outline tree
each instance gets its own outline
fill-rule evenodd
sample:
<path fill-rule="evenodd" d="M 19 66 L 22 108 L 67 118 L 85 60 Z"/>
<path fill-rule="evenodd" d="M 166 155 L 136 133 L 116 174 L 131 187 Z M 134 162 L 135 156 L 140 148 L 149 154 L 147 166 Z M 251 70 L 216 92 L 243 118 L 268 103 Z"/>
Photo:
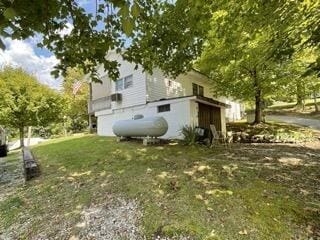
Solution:
<path fill-rule="evenodd" d="M 81 68 L 85 74 L 90 73 L 93 81 L 99 81 L 99 77 L 96 71 L 96 66 L 102 64 L 112 79 L 117 79 L 119 75 L 117 62 L 106 59 L 105 54 L 111 50 L 115 50 L 128 60 L 142 65 L 146 70 L 151 71 L 154 67 L 159 67 L 169 74 L 174 75 L 187 71 L 192 67 L 192 62 L 199 54 L 202 44 L 203 35 L 207 32 L 206 24 L 211 15 L 211 0 L 204 2 L 200 0 L 179 0 L 175 1 L 167 0 L 163 1 L 155 0 L 104 0 L 92 1 L 96 8 L 95 12 L 88 12 L 75 1 L 69 0 L 33 0 L 29 1 L 21 0 L 5 0 L 0 3 L 0 36 L 16 39 L 25 39 L 38 33 L 42 38 L 38 46 L 49 48 L 60 61 L 53 73 L 56 77 L 61 73 L 64 77 L 68 68 Z M 69 30 L 69 34 L 61 34 Z M 0 44 L 4 49 L 4 45 L 0 40 Z M 128 47 L 124 52 L 123 47 Z"/>
<path fill-rule="evenodd" d="M 283 78 L 282 80 L 285 84 L 279 90 L 279 95 L 275 96 L 289 99 L 289 101 L 294 99 L 291 98 L 295 96 L 296 102 L 296 109 L 304 109 L 304 100 L 308 97 L 312 96 L 316 96 L 320 90 L 320 80 L 317 71 L 310 70 L 310 65 L 316 60 L 319 53 L 318 49 L 313 47 L 305 48 L 301 50 L 294 53 L 291 58 L 282 65 Z M 318 107 L 315 101 L 315 109 L 319 108 Z"/>
<path fill-rule="evenodd" d="M 3 125 L 19 129 L 20 137 L 20 143 L 23 148 L 24 144 L 24 128 L 27 126 L 45 126 L 52 122 L 57 121 L 61 118 L 60 111 L 61 113 L 62 98 L 58 93 L 46 86 L 41 84 L 32 76 L 21 69 L 15 69 L 10 67 L 6 67 L 0 71 L 0 124 Z"/>
<path fill-rule="evenodd" d="M 64 116 L 67 117 L 63 120 L 71 123 L 69 127 L 73 132 L 80 131 L 88 126 L 88 109 L 87 105 L 89 94 L 89 88 L 88 83 L 83 81 L 84 77 L 83 73 L 81 70 L 74 68 L 68 68 L 66 76 L 63 83 L 63 94 L 65 102 L 64 109 Z M 74 92 L 74 86 L 77 82 L 80 86 L 77 92 Z"/>
<path fill-rule="evenodd" d="M 132 43 L 124 54 L 125 58 L 133 62 L 141 64 L 145 70 L 152 72 L 153 69 L 159 67 L 168 75 L 175 77 L 192 69 L 194 62 L 201 53 L 202 47 L 209 29 L 208 24 L 212 16 L 212 11 L 216 8 L 212 5 L 214 1 L 212 0 L 203 1 L 199 0 L 178 0 L 171 3 L 165 1 L 148 21 L 138 21 L 137 28 L 137 33 L 132 38 Z"/>
<path fill-rule="evenodd" d="M 220 94 L 233 96 L 237 99 L 255 101 L 255 118 L 254 123 L 260 123 L 262 120 L 262 114 L 264 98 L 275 91 L 277 85 L 283 83 L 279 80 L 281 73 L 281 62 L 293 53 L 292 42 L 288 35 L 287 28 L 291 21 L 296 18 L 296 13 L 298 10 L 298 6 L 289 2 L 285 5 L 280 1 L 258 1 L 245 0 L 241 1 L 229 1 L 225 3 L 219 2 L 218 7 L 214 13 L 210 25 L 210 29 L 202 55 L 197 66 L 203 71 L 212 77 L 215 90 Z"/>
<path fill-rule="evenodd" d="M 4 0 L 0 2 L 0 36 L 15 39 L 24 39 L 39 34 L 42 38 L 38 46 L 49 48 L 60 61 L 53 73 L 57 76 L 61 73 L 65 75 L 67 71 L 68 67 L 77 67 L 83 69 L 85 73 L 91 73 L 94 80 L 98 81 L 99 77 L 96 72 L 96 66 L 102 63 L 111 78 L 116 79 L 119 75 L 117 62 L 109 60 L 105 58 L 106 53 L 112 50 L 121 51 L 130 37 L 132 37 L 135 33 L 137 22 L 149 21 L 147 20 L 160 10 L 160 4 L 155 0 L 136 0 L 132 1 L 122 0 L 104 0 L 92 1 L 96 8 L 94 12 L 88 12 L 75 1 L 71 0 L 32 0 L 28 1 L 22 0 Z M 0 41 L 0 47 L 5 48 L 3 41 Z M 62 33 L 70 30 L 69 34 Z M 148 31 L 152 34 L 152 29 Z"/>

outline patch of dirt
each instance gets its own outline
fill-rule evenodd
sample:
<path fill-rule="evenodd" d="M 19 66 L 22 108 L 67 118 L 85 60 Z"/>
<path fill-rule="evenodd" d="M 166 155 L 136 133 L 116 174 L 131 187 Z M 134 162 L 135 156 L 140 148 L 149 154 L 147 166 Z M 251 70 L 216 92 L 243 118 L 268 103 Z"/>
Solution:
<path fill-rule="evenodd" d="M 282 157 L 278 160 L 281 164 L 282 163 L 285 165 L 294 165 L 292 166 L 302 165 L 303 161 L 302 160 L 298 158 L 288 157 Z"/>
<path fill-rule="evenodd" d="M 120 240 L 124 239 L 129 240 L 146 240 L 147 238 L 142 234 L 143 230 L 140 228 L 141 224 L 140 224 L 143 214 L 137 202 L 133 200 L 127 200 L 120 197 L 110 196 L 106 198 L 106 204 L 94 204 L 82 210 L 80 214 L 80 219 L 78 223 L 72 225 L 62 217 L 57 216 L 52 218 L 52 221 L 47 223 L 47 229 L 43 229 L 43 231 L 35 236 L 28 238 L 34 240 L 58 240 L 62 239 L 71 240 Z M 22 223 L 18 223 L 14 224 L 4 232 L 0 233 L 0 240 L 11 240 L 20 239 L 22 232 L 28 232 L 28 229 L 32 229 L 33 224 L 31 219 Z M 179 236 L 175 237 L 155 236 L 154 235 L 153 240 L 191 240 L 191 237 Z"/>
<path fill-rule="evenodd" d="M 81 214 L 82 215 L 81 220 L 76 226 L 79 230 L 78 236 L 73 236 L 74 239 L 84 240 L 95 239 L 104 239 L 108 240 L 117 239 L 143 239 L 140 233 L 141 231 L 138 226 L 139 226 L 139 222 L 142 216 L 142 213 L 139 209 L 138 204 L 134 201 L 128 201 L 124 199 L 120 198 L 114 199 L 106 205 L 98 206 L 92 206 L 84 210 Z"/>

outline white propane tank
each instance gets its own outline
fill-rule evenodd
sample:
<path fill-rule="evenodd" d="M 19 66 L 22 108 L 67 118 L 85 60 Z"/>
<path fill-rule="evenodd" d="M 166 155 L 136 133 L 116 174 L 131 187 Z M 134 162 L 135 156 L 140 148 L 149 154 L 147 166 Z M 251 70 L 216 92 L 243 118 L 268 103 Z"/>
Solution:
<path fill-rule="evenodd" d="M 168 128 L 168 124 L 166 120 L 162 117 L 148 117 L 146 118 L 134 119 L 126 120 L 122 120 L 115 122 L 112 128 L 113 128 L 113 132 L 116 136 L 121 137 L 158 137 L 162 136 L 167 132 Z"/>

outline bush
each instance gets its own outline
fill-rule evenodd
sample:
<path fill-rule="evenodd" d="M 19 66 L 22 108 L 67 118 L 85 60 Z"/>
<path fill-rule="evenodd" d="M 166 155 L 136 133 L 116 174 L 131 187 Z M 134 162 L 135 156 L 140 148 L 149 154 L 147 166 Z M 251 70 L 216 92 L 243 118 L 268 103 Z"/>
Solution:
<path fill-rule="evenodd" d="M 196 144 L 199 140 L 199 136 L 200 138 L 198 131 L 196 127 L 188 125 L 186 125 L 182 127 L 181 132 L 183 136 L 183 143 L 187 145 L 192 145 Z"/>

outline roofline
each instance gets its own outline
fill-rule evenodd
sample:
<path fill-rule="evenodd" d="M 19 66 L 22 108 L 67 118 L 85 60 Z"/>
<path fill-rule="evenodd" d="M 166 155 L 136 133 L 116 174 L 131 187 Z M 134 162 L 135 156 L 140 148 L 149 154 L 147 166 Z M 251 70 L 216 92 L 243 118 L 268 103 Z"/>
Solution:
<path fill-rule="evenodd" d="M 158 99 L 160 100 L 147 101 L 147 103 L 152 103 L 164 101 L 174 100 L 181 99 L 185 98 L 194 97 L 194 95 L 189 95 L 187 96 L 182 96 L 178 97 L 166 98 Z"/>
<path fill-rule="evenodd" d="M 192 68 L 191 71 L 193 71 L 209 79 L 211 78 L 206 74 L 200 71 L 195 68 Z"/>
<path fill-rule="evenodd" d="M 200 96 L 193 95 L 189 95 L 187 96 L 176 97 L 170 98 L 165 98 L 157 100 L 152 101 L 148 101 L 145 103 L 152 103 L 166 101 L 181 99 L 186 98 L 190 98 L 200 101 L 198 102 L 207 103 L 220 107 L 228 108 L 232 107 L 230 105 L 225 103 L 211 98 Z M 195 98 L 192 98 L 193 97 Z"/>

